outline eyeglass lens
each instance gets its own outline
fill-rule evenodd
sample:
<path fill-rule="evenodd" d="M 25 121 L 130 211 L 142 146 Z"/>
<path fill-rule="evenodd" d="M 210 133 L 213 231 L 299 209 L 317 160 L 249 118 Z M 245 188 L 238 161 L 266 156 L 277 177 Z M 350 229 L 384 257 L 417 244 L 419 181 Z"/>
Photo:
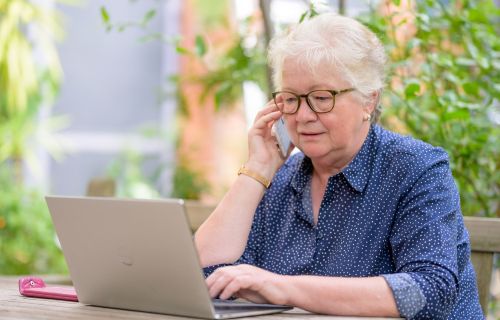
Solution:
<path fill-rule="evenodd" d="M 329 112 L 333 108 L 335 96 L 331 92 L 322 90 L 312 91 L 313 92 L 308 93 L 306 98 L 314 111 L 319 112 Z M 283 101 L 283 106 L 281 111 L 284 113 L 295 113 L 299 107 L 300 103 L 300 96 L 290 92 L 278 92 L 275 96 L 275 101 Z"/>

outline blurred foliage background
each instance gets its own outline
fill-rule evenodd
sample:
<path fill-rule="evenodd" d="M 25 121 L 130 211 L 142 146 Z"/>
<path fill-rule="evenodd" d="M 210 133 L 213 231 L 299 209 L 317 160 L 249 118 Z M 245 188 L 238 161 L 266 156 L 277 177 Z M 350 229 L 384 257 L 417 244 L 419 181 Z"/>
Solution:
<path fill-rule="evenodd" d="M 383 41 L 389 55 L 387 84 L 382 101 L 383 109 L 382 124 L 390 129 L 407 134 L 444 148 L 450 155 L 453 173 L 460 191 L 464 215 L 500 217 L 499 207 L 500 175 L 498 171 L 500 116 L 500 10 L 491 0 L 431 1 L 405 1 L 387 0 L 371 6 L 369 12 L 357 17 L 376 32 Z M 45 190 L 24 185 L 23 163 L 31 163 L 32 170 L 36 173 L 36 158 L 30 151 L 33 144 L 42 144 L 57 157 L 59 150 L 49 134 L 66 124 L 61 118 L 42 121 L 38 118 L 41 108 L 49 106 L 57 94 L 62 77 L 55 44 L 63 35 L 62 19 L 54 8 L 46 8 L 27 0 L 0 0 L 0 274 L 14 274 L 67 272 L 57 244 L 43 197 Z M 264 27 L 256 31 L 252 26 L 256 21 L 246 20 L 225 48 L 214 53 L 205 35 L 199 34 L 189 48 L 176 39 L 163 39 L 161 35 L 147 35 L 143 39 L 166 41 L 176 47 L 178 53 L 196 58 L 205 63 L 209 54 L 212 65 L 199 77 L 184 77 L 180 75 L 171 79 L 180 85 L 188 83 L 202 84 L 203 90 L 198 104 L 212 99 L 216 111 L 230 110 L 243 96 L 243 81 L 252 81 L 265 93 L 270 92 L 268 71 L 265 61 L 265 52 L 270 31 Z M 147 158 L 131 152 L 125 154 L 109 167 L 109 175 L 117 181 L 119 196 L 159 197 L 154 186 L 159 175 L 144 175 L 140 168 Z M 179 156 L 173 180 L 174 188 L 171 196 L 196 199 L 211 188 L 203 174 L 191 165 L 189 157 Z M 130 27 L 143 28 L 157 13 L 149 10 L 138 23 L 119 24 L 112 22 L 111 14 L 103 7 L 99 13 L 108 31 L 124 32 Z M 179 117 L 189 116 L 188 102 L 178 91 Z M 300 19 L 305 19 L 321 11 L 312 4 Z M 269 28 L 273 23 L 266 14 L 262 14 L 259 23 Z M 207 23 L 212 23 L 211 15 L 207 13 Z M 248 42 L 249 35 L 257 40 Z M 210 5 L 203 9 L 210 11 Z"/>
<path fill-rule="evenodd" d="M 386 14 L 380 14 L 380 7 L 359 18 L 382 38 L 389 54 L 387 87 L 382 102 L 384 109 L 382 121 L 385 126 L 401 133 L 408 134 L 445 149 L 449 154 L 452 171 L 460 192 L 463 215 L 499 217 L 500 172 L 498 168 L 500 161 L 500 36 L 500 10 L 493 1 L 475 0 L 443 2 L 442 1 L 416 1 L 411 5 L 398 1 L 386 2 L 381 9 Z"/>
<path fill-rule="evenodd" d="M 500 162 L 500 36 L 500 8 L 491 0 L 441 1 L 408 1 L 386 0 L 369 6 L 370 10 L 357 18 L 372 29 L 383 41 L 389 57 L 387 75 L 387 85 L 382 98 L 383 113 L 381 121 L 384 126 L 402 134 L 408 134 L 437 146 L 441 146 L 449 153 L 451 166 L 461 197 L 463 215 L 494 217 L 500 217 L 500 171 L 497 170 Z M 266 80 L 265 50 L 266 32 L 262 32 L 256 44 L 250 48 L 242 46 L 245 36 L 244 32 L 220 58 L 218 67 L 198 79 L 208 91 L 212 90 L 216 109 L 229 105 L 236 99 L 241 97 L 242 82 L 246 79 L 255 82 L 263 92 L 271 91 Z M 308 10 L 300 17 L 300 21 L 316 15 L 320 12 L 311 1 Z M 197 39 L 196 47 L 206 48 L 202 39 Z"/>
<path fill-rule="evenodd" d="M 49 106 L 57 93 L 61 79 L 61 69 L 55 43 L 64 35 L 60 16 L 54 9 L 26 0 L 0 0 L 0 232 L 0 274 L 20 274 L 53 272 L 58 273 L 67 271 L 60 249 L 57 245 L 53 228 L 43 196 L 44 190 L 25 185 L 24 180 L 27 168 L 33 174 L 40 173 L 33 146 L 37 144 L 43 145 L 57 157 L 57 149 L 50 137 L 50 132 L 65 122 L 55 118 L 39 121 L 39 112 L 43 106 Z"/>

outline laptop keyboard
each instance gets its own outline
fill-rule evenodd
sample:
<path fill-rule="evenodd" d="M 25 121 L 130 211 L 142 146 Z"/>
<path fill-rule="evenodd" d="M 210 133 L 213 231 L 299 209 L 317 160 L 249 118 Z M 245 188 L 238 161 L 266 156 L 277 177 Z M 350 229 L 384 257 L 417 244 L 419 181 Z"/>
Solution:
<path fill-rule="evenodd" d="M 248 302 L 244 302 L 232 300 L 213 299 L 212 301 L 216 312 L 218 313 L 222 313 L 230 311 L 230 312 L 247 311 L 256 311 L 260 310 L 273 309 L 273 310 L 278 309 L 283 306 L 272 305 L 270 304 L 259 304 Z M 284 310 L 288 307 L 283 307 Z"/>

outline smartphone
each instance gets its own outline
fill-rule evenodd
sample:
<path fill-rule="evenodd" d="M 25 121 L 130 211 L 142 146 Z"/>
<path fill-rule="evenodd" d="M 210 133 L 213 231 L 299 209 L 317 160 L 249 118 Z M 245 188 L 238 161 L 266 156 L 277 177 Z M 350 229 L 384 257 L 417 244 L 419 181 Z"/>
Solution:
<path fill-rule="evenodd" d="M 288 135 L 285 123 L 283 117 L 280 117 L 275 123 L 273 126 L 273 130 L 279 146 L 283 158 L 287 158 L 289 147 L 290 149 L 291 141 L 289 135 Z"/>

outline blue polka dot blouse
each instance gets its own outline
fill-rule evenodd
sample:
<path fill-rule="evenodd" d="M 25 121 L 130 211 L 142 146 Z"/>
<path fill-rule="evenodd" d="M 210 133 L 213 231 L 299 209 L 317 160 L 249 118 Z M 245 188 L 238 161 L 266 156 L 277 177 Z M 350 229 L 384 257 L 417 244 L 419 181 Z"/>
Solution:
<path fill-rule="evenodd" d="M 377 125 L 373 125 L 360 151 L 353 160 L 342 172 L 330 177 L 321 204 L 317 226 L 313 221 L 310 188 L 312 169 L 311 161 L 301 153 L 294 155 L 281 167 L 257 208 L 246 248 L 242 256 L 236 263 L 251 264 L 278 274 L 353 277 L 383 276 L 392 290 L 401 316 L 412 319 L 484 319 L 479 303 L 474 271 L 470 259 L 470 243 L 462 218 L 458 194 L 450 169 L 447 155 L 443 150 L 417 140 L 390 132 Z M 205 268 L 205 275 L 210 274 L 217 266 Z"/>

